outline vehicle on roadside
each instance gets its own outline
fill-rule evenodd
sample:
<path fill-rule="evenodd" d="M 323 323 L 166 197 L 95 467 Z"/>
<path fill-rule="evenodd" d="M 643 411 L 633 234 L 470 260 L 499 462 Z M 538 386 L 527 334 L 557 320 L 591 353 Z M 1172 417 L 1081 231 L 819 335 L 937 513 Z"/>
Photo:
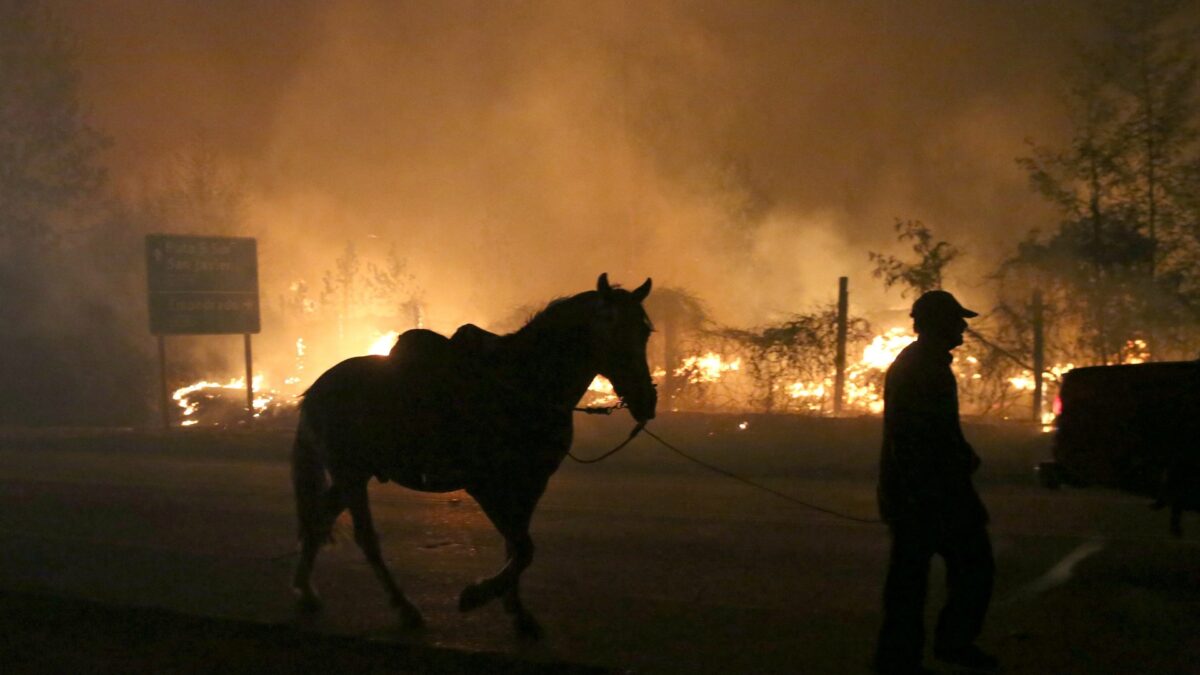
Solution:
<path fill-rule="evenodd" d="M 1106 487 L 1152 498 L 1152 508 L 1169 508 L 1171 533 L 1182 535 L 1181 518 L 1184 510 L 1200 511 L 1200 360 L 1183 362 L 1165 362 L 1076 368 L 1064 374 L 1055 406 L 1054 461 L 1042 463 L 1036 468 L 1040 483 L 1053 489 L 1061 485 Z"/>

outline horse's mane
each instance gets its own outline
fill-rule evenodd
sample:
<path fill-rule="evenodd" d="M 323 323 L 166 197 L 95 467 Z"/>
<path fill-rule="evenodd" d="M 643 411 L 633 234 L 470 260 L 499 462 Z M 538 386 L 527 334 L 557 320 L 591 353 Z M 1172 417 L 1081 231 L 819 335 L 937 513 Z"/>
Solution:
<path fill-rule="evenodd" d="M 542 330 L 548 327 L 554 326 L 575 318 L 580 309 L 589 305 L 586 300 L 594 298 L 599 292 L 592 290 L 569 296 L 561 296 L 553 299 L 547 303 L 545 307 L 530 316 L 523 326 L 512 334 L 525 334 Z"/>
<path fill-rule="evenodd" d="M 581 312 L 591 312 L 594 308 L 593 300 L 597 299 L 598 291 L 590 290 L 570 296 L 561 296 L 549 301 L 545 307 L 531 316 L 513 335 L 537 332 L 558 326 L 578 319 Z M 613 286 L 613 292 L 627 295 L 631 293 L 617 286 Z M 654 329 L 643 308 L 642 313 L 643 319 L 648 327 Z"/>

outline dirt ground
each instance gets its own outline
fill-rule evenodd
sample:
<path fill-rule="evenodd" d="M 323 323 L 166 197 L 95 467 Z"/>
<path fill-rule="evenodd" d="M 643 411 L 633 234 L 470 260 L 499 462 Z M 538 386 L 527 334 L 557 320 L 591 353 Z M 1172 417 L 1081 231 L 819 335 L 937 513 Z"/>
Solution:
<path fill-rule="evenodd" d="M 72 598 L 8 592 L 0 594 L 0 671 L 8 675 L 53 673 L 58 674 L 312 673 L 457 674 L 461 673 L 597 675 L 614 671 L 564 663 L 535 663 L 496 653 L 476 652 L 321 634 L 292 627 L 187 615 L 161 609 L 116 606 Z"/>
<path fill-rule="evenodd" d="M 429 628 L 417 635 L 402 633 L 352 539 L 322 553 L 317 576 L 327 609 L 311 623 L 298 618 L 287 586 L 294 548 L 294 513 L 287 467 L 291 430 L 184 430 L 0 430 L 0 674 L 106 672 L 427 672 L 864 673 L 878 622 L 880 585 L 887 554 L 886 531 L 877 525 L 849 522 L 803 508 L 702 469 L 644 436 L 601 465 L 563 464 L 534 517 L 538 556 L 522 582 L 522 591 L 548 631 L 543 643 L 521 644 L 498 605 L 461 615 L 455 603 L 463 584 L 494 571 L 504 555 L 502 542 L 477 506 L 461 493 L 429 494 L 373 484 L 372 501 L 388 561 L 426 617 Z M 1166 515 L 1146 509 L 1146 499 L 1100 490 L 1047 491 L 1037 486 L 1030 469 L 1050 454 L 1051 437 L 1025 424 L 967 424 L 966 434 L 986 461 L 977 482 L 993 516 L 992 534 L 998 563 L 997 591 L 982 643 L 1001 656 L 1007 673 L 1193 673 L 1200 617 L 1197 518 L 1188 515 L 1182 540 L 1167 536 Z M 873 517 L 879 419 L 834 419 L 667 415 L 649 428 L 694 456 L 771 487 L 856 516 Z M 579 417 L 576 454 L 594 458 L 622 440 L 633 424 L 621 413 L 613 417 Z M 942 599 L 936 563 L 930 601 L 931 619 Z"/>

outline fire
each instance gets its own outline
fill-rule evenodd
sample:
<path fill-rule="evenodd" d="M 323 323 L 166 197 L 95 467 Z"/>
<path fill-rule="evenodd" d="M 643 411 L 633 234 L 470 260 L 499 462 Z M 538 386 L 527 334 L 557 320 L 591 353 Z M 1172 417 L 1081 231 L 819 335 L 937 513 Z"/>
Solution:
<path fill-rule="evenodd" d="M 177 389 L 171 396 L 182 409 L 183 417 L 192 417 L 199 408 L 199 401 L 192 398 L 193 394 L 211 389 L 224 390 L 246 390 L 245 378 L 234 378 L 223 384 L 218 382 L 202 381 Z M 252 399 L 253 415 L 257 416 L 264 412 L 275 398 L 272 394 L 262 392 L 263 377 L 259 375 L 253 377 L 252 383 L 253 391 L 260 392 Z M 184 419 L 181 426 L 191 426 L 197 424 L 198 419 Z"/>
<path fill-rule="evenodd" d="M 597 375 L 589 385 L 586 396 L 589 405 L 601 406 L 614 404 L 618 402 L 619 398 L 616 394 L 611 382 L 603 376 Z"/>
<path fill-rule="evenodd" d="M 886 370 L 904 348 L 916 340 L 916 336 L 910 333 L 906 329 L 897 327 L 891 329 L 880 335 L 875 336 L 864 350 L 862 360 L 856 365 L 878 370 Z"/>
<path fill-rule="evenodd" d="M 904 328 L 894 327 L 874 336 L 863 348 L 860 359 L 848 363 L 845 374 L 843 410 L 852 414 L 880 414 L 883 410 L 883 375 L 901 351 L 916 340 L 916 336 Z M 720 406 L 728 405 L 723 401 L 734 401 L 730 409 L 744 409 L 753 389 L 752 377 L 758 377 L 757 372 L 746 368 L 743 355 L 705 350 L 678 360 L 672 372 L 690 385 L 718 385 L 706 394 Z M 179 388 L 172 397 L 182 410 L 182 426 L 197 425 L 200 417 L 216 417 L 212 409 L 222 410 L 231 421 L 245 406 L 245 378 L 232 378 L 226 382 L 204 380 Z M 266 378 L 261 374 L 254 376 L 252 410 L 253 417 L 288 413 L 298 400 L 297 396 L 308 379 L 305 372 L 309 347 L 303 337 L 295 340 L 295 360 L 292 372 L 282 379 L 285 394 L 264 386 Z M 831 412 L 835 386 L 831 363 L 827 373 L 811 379 L 771 381 L 771 391 L 785 402 L 778 410 L 821 414 Z M 611 382 L 601 376 L 595 376 L 585 395 L 585 405 L 608 406 L 620 401 Z M 387 331 L 369 340 L 366 352 L 373 355 L 389 354 L 400 332 Z M 965 354 L 955 367 L 959 380 L 965 382 L 979 378 L 980 359 Z M 1124 351 L 1124 362 L 1137 363 L 1149 358 L 1145 341 L 1131 340 Z M 1023 393 L 1033 392 L 1035 385 L 1032 372 L 1024 371 L 1006 380 L 1013 390 Z M 1044 375 L 1048 387 L 1058 382 L 1073 363 L 1049 365 Z M 1051 429 L 1055 415 L 1047 410 L 1040 418 L 1044 428 Z M 660 383 L 669 371 L 659 366 L 650 375 Z M 1053 397 L 1052 389 L 1047 392 L 1047 405 Z"/>
<path fill-rule="evenodd" d="M 193 426 L 201 422 L 198 418 L 203 403 L 214 398 L 235 398 L 234 391 L 246 391 L 245 377 L 235 377 L 224 383 L 216 381 L 203 380 L 181 387 L 173 392 L 172 398 L 182 410 L 183 421 L 180 426 Z M 296 403 L 296 397 L 290 394 L 286 395 L 266 386 L 264 374 L 256 374 L 253 378 L 253 391 L 252 408 L 254 417 L 260 417 L 265 413 L 280 410 Z M 302 337 L 296 339 L 294 373 L 282 379 L 287 391 L 298 393 L 303 382 L 308 345 Z M 366 353 L 374 355 L 387 355 L 400 333 L 396 331 L 388 331 L 373 339 Z M 240 407 L 245 408 L 243 392 Z M 225 410 L 230 410 L 227 404 Z"/>
<path fill-rule="evenodd" d="M 400 334 L 398 331 L 388 331 L 377 338 L 368 349 L 367 353 L 371 355 L 387 356 Z"/>
<path fill-rule="evenodd" d="M 876 336 L 864 347 L 861 359 L 856 363 L 848 364 L 845 385 L 846 406 L 850 409 L 866 410 L 872 414 L 881 414 L 884 406 L 882 387 L 882 376 L 902 350 L 916 340 L 916 336 L 904 328 L 894 327 Z"/>
<path fill-rule="evenodd" d="M 788 386 L 788 393 L 790 397 L 794 399 L 809 398 L 815 398 L 820 399 L 824 397 L 825 393 L 825 382 L 816 383 L 794 382 Z"/>
<path fill-rule="evenodd" d="M 686 378 L 688 382 L 694 384 L 718 381 L 724 373 L 732 371 L 739 371 L 741 367 L 741 358 L 736 358 L 731 361 L 725 361 L 722 355 L 710 351 L 702 355 L 696 356 L 690 356 L 684 359 L 680 367 L 675 369 L 675 374 Z"/>
<path fill-rule="evenodd" d="M 1149 361 L 1151 357 L 1147 342 L 1140 338 L 1127 341 L 1122 351 L 1123 353 L 1122 364 L 1140 364 Z"/>
<path fill-rule="evenodd" d="M 1036 384 L 1034 377 L 1030 374 L 1023 374 L 1023 375 L 1007 378 L 1012 387 L 1020 391 L 1034 391 Z"/>

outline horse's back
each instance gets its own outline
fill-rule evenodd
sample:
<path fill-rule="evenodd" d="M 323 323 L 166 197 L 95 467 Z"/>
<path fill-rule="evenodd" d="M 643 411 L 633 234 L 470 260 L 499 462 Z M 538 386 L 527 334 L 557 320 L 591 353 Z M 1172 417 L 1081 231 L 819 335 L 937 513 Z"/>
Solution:
<path fill-rule="evenodd" d="M 342 361 L 321 375 L 305 395 L 302 410 L 305 420 L 323 440 L 331 470 L 357 470 L 418 489 L 445 490 L 462 488 L 466 473 L 476 471 L 474 451 L 487 435 L 480 428 L 462 391 L 478 375 L 467 371 L 455 356 L 448 339 L 431 331 L 417 329 L 402 334 L 388 356 L 359 356 Z"/>

